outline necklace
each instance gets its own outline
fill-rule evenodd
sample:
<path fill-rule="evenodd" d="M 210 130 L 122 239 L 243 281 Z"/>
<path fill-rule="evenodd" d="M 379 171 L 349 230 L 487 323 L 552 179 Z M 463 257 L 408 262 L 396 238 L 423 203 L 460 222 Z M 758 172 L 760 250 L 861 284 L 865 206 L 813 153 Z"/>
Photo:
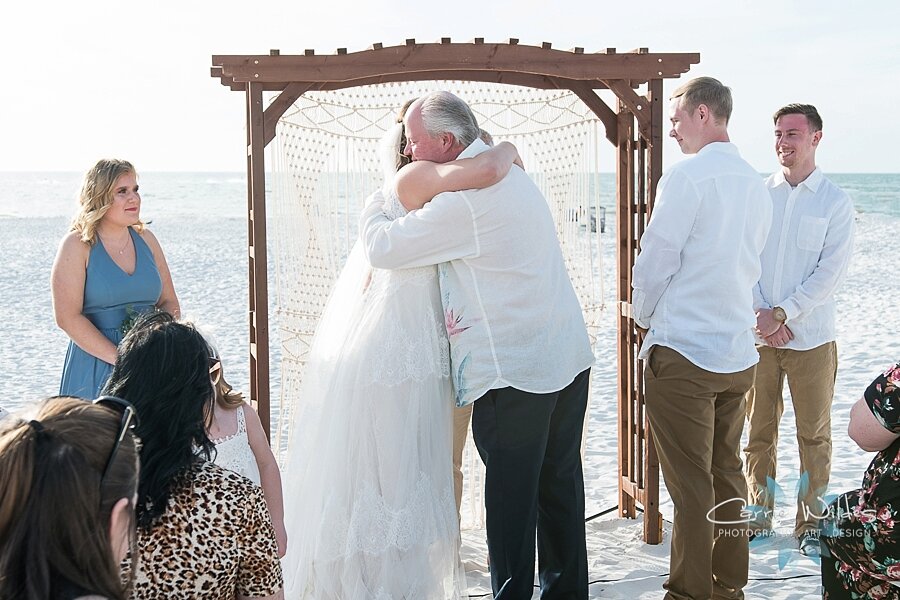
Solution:
<path fill-rule="evenodd" d="M 123 255 L 128 246 L 129 243 L 131 238 L 130 234 L 128 234 L 125 240 L 120 249 L 117 250 L 117 254 L 121 256 L 122 255 Z M 105 247 L 106 245 L 102 238 L 98 232 L 98 237 L 100 237 L 101 242 L 103 242 Z"/>

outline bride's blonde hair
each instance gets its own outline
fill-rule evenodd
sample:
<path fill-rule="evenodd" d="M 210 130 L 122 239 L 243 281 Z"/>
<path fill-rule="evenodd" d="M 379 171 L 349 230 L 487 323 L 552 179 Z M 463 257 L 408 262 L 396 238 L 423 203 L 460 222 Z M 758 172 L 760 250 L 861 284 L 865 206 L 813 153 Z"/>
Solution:
<path fill-rule="evenodd" d="M 85 174 L 81 189 L 78 195 L 79 208 L 71 224 L 70 231 L 78 232 L 82 241 L 92 245 L 96 242 L 96 231 L 99 223 L 113 202 L 113 189 L 118 178 L 123 174 L 131 173 L 137 176 L 136 170 L 130 162 L 117 159 L 101 159 Z M 140 221 L 133 226 L 136 231 L 141 232 L 146 224 Z"/>

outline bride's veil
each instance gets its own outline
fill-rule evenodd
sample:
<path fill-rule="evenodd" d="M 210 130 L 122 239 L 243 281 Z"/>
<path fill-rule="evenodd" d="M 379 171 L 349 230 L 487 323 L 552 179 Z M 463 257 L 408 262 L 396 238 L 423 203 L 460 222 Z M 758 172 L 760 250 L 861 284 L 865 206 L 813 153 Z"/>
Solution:
<path fill-rule="evenodd" d="M 284 471 L 288 471 L 293 458 L 304 454 L 306 441 L 296 435 L 301 425 L 308 426 L 310 419 L 315 417 L 324 400 L 325 390 L 321 389 L 323 370 L 329 371 L 341 354 L 353 341 L 350 337 L 360 313 L 360 308 L 371 273 L 371 267 L 366 260 L 359 241 L 354 244 L 332 289 L 328 300 L 318 322 L 306 365 L 300 397 L 292 399 L 294 408 L 292 421 L 288 434 L 288 441 L 284 457 Z M 403 127 L 402 122 L 390 126 L 377 144 L 377 152 L 383 177 L 382 194 L 387 197 L 398 168 Z"/>
<path fill-rule="evenodd" d="M 396 123 L 389 127 L 378 143 L 377 151 L 384 180 L 384 187 L 386 192 L 392 183 L 397 172 L 402 163 L 400 161 L 402 149 L 400 146 L 404 129 L 402 123 Z"/>
<path fill-rule="evenodd" d="M 334 285 L 318 323 L 308 357 L 299 398 L 292 398 L 293 412 L 283 462 L 285 511 L 285 525 L 291 534 L 287 554 L 282 560 L 286 581 L 285 591 L 295 596 L 299 594 L 303 576 L 297 569 L 308 567 L 312 540 L 305 540 L 303 532 L 291 523 L 303 522 L 302 513 L 315 514 L 321 509 L 315 504 L 323 492 L 318 486 L 321 474 L 331 468 L 341 468 L 341 465 L 320 465 L 320 446 L 325 438 L 343 435 L 344 424 L 340 422 L 341 411 L 325 410 L 333 403 L 340 403 L 354 382 L 344 371 L 343 366 L 360 345 L 366 296 L 372 270 L 364 255 L 361 244 L 356 241 Z M 397 171 L 402 125 L 398 123 L 390 128 L 378 143 L 378 153 L 385 181 L 384 188 L 387 192 Z"/>

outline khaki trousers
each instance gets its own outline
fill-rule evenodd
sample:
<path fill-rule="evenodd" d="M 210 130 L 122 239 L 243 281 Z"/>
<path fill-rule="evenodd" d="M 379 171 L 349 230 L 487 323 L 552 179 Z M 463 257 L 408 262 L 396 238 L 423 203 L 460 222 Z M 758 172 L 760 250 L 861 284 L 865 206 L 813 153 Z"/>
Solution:
<path fill-rule="evenodd" d="M 829 342 L 815 348 L 804 351 L 759 347 L 760 361 L 757 367 L 754 386 L 747 396 L 747 416 L 749 423 L 748 443 L 745 449 L 750 504 L 765 508 L 764 517 L 758 520 L 761 526 L 771 526 L 771 516 L 774 509 L 774 489 L 767 489 L 767 477 L 775 481 L 777 462 L 776 455 L 780 422 L 783 412 L 783 384 L 786 376 L 791 394 L 795 417 L 801 474 L 801 484 L 798 491 L 795 536 L 817 528 L 819 515 L 825 514 L 826 506 L 817 497 L 824 496 L 829 481 L 832 451 L 831 430 L 831 409 L 837 369 L 836 342 Z M 802 483 L 804 474 L 808 477 L 808 487 Z"/>
<path fill-rule="evenodd" d="M 645 399 L 647 413 L 667 488 L 673 501 L 675 512 L 671 543 L 670 574 L 666 584 L 666 600 L 742 599 L 748 575 L 749 545 L 747 524 L 740 514 L 746 497 L 746 482 L 743 474 L 740 446 L 745 410 L 745 395 L 752 385 L 754 368 L 730 374 L 713 373 L 697 367 L 675 350 L 655 345 L 647 361 L 645 371 Z"/>
<path fill-rule="evenodd" d="M 455 499 L 458 516 L 460 519 L 460 514 L 463 485 L 462 462 L 465 445 L 467 439 L 470 421 L 474 404 L 471 403 L 463 407 L 453 407 L 453 441 L 452 456 Z"/>

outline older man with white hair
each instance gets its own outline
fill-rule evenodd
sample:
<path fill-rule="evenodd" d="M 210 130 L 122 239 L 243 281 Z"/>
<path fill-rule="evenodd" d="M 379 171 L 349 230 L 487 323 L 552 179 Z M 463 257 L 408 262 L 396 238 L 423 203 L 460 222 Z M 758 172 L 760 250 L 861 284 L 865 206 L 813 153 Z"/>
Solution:
<path fill-rule="evenodd" d="M 589 370 L 594 360 L 579 303 L 567 273 L 551 213 L 544 197 L 524 171 L 514 167 L 502 181 L 488 188 L 440 194 L 422 208 L 392 222 L 384 215 L 379 202 L 370 202 L 361 217 L 361 235 L 369 261 L 374 267 L 394 269 L 438 264 L 442 298 L 451 348 L 452 374 L 458 407 L 473 403 L 472 434 L 486 468 L 485 496 L 492 585 L 496 600 L 531 598 L 533 591 L 536 532 L 542 599 L 587 599 L 588 592 L 583 479 L 580 444 L 588 393 Z M 488 149 L 470 107 L 449 92 L 434 92 L 415 101 L 405 115 L 406 153 L 414 160 L 443 162 L 474 156 Z"/>

